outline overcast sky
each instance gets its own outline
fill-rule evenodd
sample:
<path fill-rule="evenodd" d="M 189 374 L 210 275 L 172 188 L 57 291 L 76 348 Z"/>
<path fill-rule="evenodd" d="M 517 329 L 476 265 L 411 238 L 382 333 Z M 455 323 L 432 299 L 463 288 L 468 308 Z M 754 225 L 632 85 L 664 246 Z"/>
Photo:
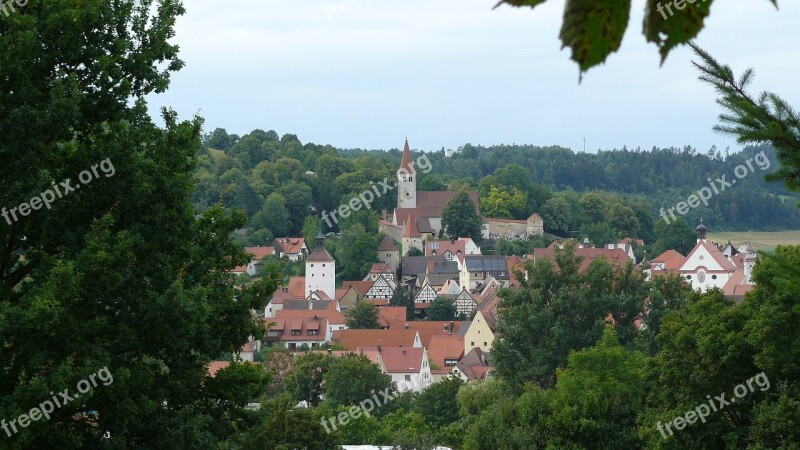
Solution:
<path fill-rule="evenodd" d="M 569 49 L 562 50 L 558 37 L 564 0 L 551 0 L 534 10 L 503 7 L 492 9 L 497 0 L 239 0 L 230 3 L 213 0 L 185 0 L 187 14 L 178 20 L 175 37 L 187 66 L 173 78 L 169 92 L 149 99 L 154 116 L 162 105 L 173 108 L 185 119 L 197 113 L 205 118 L 207 130 L 220 127 L 241 135 L 257 128 L 297 134 L 302 141 L 348 148 L 398 148 L 407 134 L 414 149 L 456 148 L 464 143 L 558 145 L 580 151 L 585 137 L 587 150 L 692 145 L 702 152 L 711 147 L 740 149 L 733 139 L 711 131 L 720 111 L 712 88 L 697 81 L 688 48 L 675 49 L 661 68 L 657 47 L 646 43 L 641 32 L 644 0 L 634 0 L 634 12 L 621 49 L 602 65 L 589 71 L 579 85 L 577 67 L 569 58 Z M 773 90 L 800 109 L 800 1 L 782 0 L 778 11 L 766 0 L 718 0 L 697 43 L 738 72 L 750 66 L 756 70 L 755 90 Z"/>

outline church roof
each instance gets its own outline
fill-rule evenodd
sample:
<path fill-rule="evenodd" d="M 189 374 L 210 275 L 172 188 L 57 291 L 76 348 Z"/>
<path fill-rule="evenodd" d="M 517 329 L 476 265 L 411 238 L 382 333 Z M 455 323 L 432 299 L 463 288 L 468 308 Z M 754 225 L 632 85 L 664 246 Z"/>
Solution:
<path fill-rule="evenodd" d="M 330 254 L 325 248 L 317 248 L 307 257 L 307 261 L 334 261 L 334 258 Z"/>
<path fill-rule="evenodd" d="M 380 244 L 378 250 L 381 251 L 397 251 L 396 245 L 394 241 L 391 237 L 387 236 L 386 235 Z"/>
<path fill-rule="evenodd" d="M 403 233 L 403 237 L 417 238 L 421 236 L 419 229 L 417 226 L 416 222 L 409 211 L 408 217 L 405 228 Z"/>
<path fill-rule="evenodd" d="M 398 171 L 403 171 L 410 174 L 415 174 L 416 172 L 411 160 L 411 153 L 408 142 L 407 137 L 404 144 L 401 162 Z"/>

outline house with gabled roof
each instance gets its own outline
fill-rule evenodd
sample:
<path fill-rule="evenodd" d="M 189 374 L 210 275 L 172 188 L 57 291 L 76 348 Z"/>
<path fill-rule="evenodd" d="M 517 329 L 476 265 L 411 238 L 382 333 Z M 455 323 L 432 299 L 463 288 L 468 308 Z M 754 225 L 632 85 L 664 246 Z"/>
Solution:
<path fill-rule="evenodd" d="M 416 295 L 414 299 L 416 305 L 428 305 L 436 299 L 437 295 L 436 291 L 430 285 L 426 283 L 419 291 Z"/>
<path fill-rule="evenodd" d="M 416 348 L 423 347 L 418 332 L 413 330 L 390 330 L 380 329 L 376 330 L 368 329 L 346 329 L 333 332 L 332 337 L 333 341 L 350 350 L 356 350 L 359 346 L 376 347 L 380 345 L 391 347 L 412 347 Z"/>
<path fill-rule="evenodd" d="M 687 256 L 679 269 L 681 275 L 695 290 L 705 291 L 714 287 L 722 289 L 732 277 L 736 269 L 736 265 L 730 260 L 724 256 L 718 247 L 706 239 L 707 227 L 701 222 L 696 229 L 698 237 L 697 243 Z"/>
<path fill-rule="evenodd" d="M 383 274 L 380 274 L 364 295 L 364 298 L 371 300 L 384 299 L 388 300 L 393 296 L 397 286 L 393 280 L 385 278 Z"/>
<path fill-rule="evenodd" d="M 435 335 L 431 337 L 428 347 L 427 347 L 431 362 L 431 372 L 434 382 L 437 382 L 449 375 L 452 370 L 457 364 L 464 354 L 464 349 L 463 338 L 455 333 L 450 335 Z"/>
<path fill-rule="evenodd" d="M 451 374 L 460 378 L 465 381 L 480 380 L 486 380 L 491 377 L 492 367 L 489 359 L 489 355 L 478 348 L 474 348 L 466 353 L 451 371 Z"/>
<path fill-rule="evenodd" d="M 264 323 L 269 327 L 266 333 L 266 341 L 278 343 L 293 351 L 305 346 L 309 348 L 317 348 L 322 346 L 331 340 L 331 333 L 328 319 L 314 314 L 314 316 L 302 318 L 265 318 Z"/>
<path fill-rule="evenodd" d="M 507 283 L 509 279 L 506 257 L 502 256 L 472 255 L 466 255 L 460 271 L 459 284 L 471 291 L 476 287 L 479 282 L 490 276 Z"/>
<path fill-rule="evenodd" d="M 439 289 L 438 294 L 439 296 L 452 295 L 457 295 L 461 292 L 461 288 L 456 280 L 452 279 L 448 279 L 443 286 Z"/>
<path fill-rule="evenodd" d="M 295 262 L 304 259 L 309 253 L 308 248 L 305 242 L 305 239 L 301 237 L 284 237 L 280 238 L 276 238 L 271 245 L 275 249 L 275 253 L 281 258 L 286 258 L 290 261 Z"/>
<path fill-rule="evenodd" d="M 369 346 L 358 347 L 357 353 L 361 353 L 380 366 L 385 374 L 389 375 L 400 393 L 408 391 L 421 392 L 433 383 L 427 350 L 423 347 L 412 348 L 406 347 L 395 347 L 378 345 L 373 347 Z"/>

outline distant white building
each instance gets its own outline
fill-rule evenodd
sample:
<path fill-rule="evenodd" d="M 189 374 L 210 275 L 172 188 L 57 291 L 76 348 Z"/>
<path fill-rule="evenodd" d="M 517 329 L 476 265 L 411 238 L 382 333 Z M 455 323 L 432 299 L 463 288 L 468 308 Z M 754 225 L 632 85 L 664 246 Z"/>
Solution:
<path fill-rule="evenodd" d="M 310 294 L 319 290 L 323 292 L 331 299 L 336 299 L 335 260 L 324 247 L 325 237 L 319 232 L 316 238 L 316 249 L 306 258 L 305 293 L 305 298 L 308 298 Z"/>

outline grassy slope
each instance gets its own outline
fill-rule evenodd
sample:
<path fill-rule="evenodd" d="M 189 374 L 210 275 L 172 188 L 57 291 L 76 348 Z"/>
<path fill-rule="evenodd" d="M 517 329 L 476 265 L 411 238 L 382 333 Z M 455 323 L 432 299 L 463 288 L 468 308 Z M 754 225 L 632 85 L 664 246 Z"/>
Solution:
<path fill-rule="evenodd" d="M 800 245 L 800 230 L 788 230 L 790 231 L 768 232 L 723 232 L 709 233 L 708 238 L 713 241 L 719 243 L 726 243 L 730 241 L 737 246 L 749 239 L 756 250 L 773 250 L 778 244 L 795 245 Z"/>

